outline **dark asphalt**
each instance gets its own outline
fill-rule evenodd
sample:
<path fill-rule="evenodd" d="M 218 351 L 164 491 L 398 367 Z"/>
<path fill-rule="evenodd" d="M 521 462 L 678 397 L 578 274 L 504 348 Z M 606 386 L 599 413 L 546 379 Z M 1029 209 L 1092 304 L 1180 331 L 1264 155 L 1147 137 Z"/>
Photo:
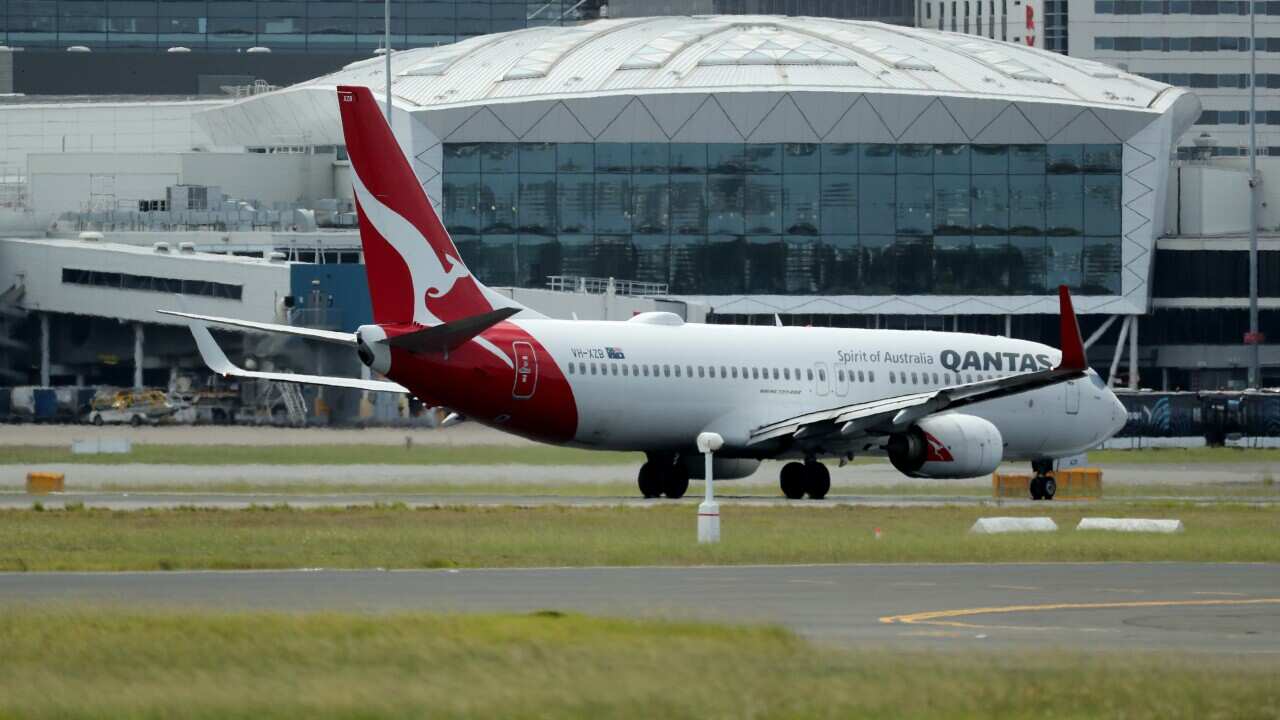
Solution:
<path fill-rule="evenodd" d="M 1102 564 L 760 566 L 734 567 L 537 569 L 405 571 L 312 571 L 0 574 L 0 605 L 91 602 L 150 607 L 235 609 L 389 611 L 418 610 L 460 612 L 562 610 L 621 617 L 657 617 L 784 625 L 818 640 L 846 644 L 911 648 L 974 649 L 983 647 L 1068 648 L 1087 650 L 1163 649 L 1280 656 L 1280 566 L 1259 564 L 1110 563 Z"/>

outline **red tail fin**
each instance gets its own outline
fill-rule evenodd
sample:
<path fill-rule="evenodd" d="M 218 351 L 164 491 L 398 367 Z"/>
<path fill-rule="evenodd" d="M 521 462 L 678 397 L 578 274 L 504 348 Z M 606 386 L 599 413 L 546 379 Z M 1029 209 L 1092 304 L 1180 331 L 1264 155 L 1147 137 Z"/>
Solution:
<path fill-rule="evenodd" d="M 367 87 L 339 86 L 337 96 L 347 149 L 354 170 L 357 211 L 375 322 L 433 325 L 487 312 L 493 309 L 477 281 L 470 275 L 448 233 L 431 204 L 394 137 L 379 105 Z"/>
<path fill-rule="evenodd" d="M 1086 370 L 1088 366 L 1083 342 L 1069 291 L 1066 285 L 1061 285 L 1059 289 L 1060 305 L 1060 348 L 1062 352 L 1061 360 L 1057 369 L 1080 370 Z"/>

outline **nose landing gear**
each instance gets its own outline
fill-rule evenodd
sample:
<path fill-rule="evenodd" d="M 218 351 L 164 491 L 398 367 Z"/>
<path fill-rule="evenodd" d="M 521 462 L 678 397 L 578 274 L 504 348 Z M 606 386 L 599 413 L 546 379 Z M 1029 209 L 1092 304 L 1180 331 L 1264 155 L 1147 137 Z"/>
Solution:
<path fill-rule="evenodd" d="M 826 466 L 812 458 L 803 463 L 797 462 L 790 462 L 785 464 L 780 471 L 780 487 L 785 497 L 795 500 L 802 499 L 806 494 L 812 499 L 818 500 L 824 498 L 830 489 L 830 473 Z"/>
<path fill-rule="evenodd" d="M 1049 474 L 1052 470 L 1052 461 L 1046 460 L 1037 460 L 1032 462 L 1032 469 L 1035 474 L 1030 483 L 1030 495 L 1033 500 L 1052 500 L 1056 494 L 1056 480 Z"/>

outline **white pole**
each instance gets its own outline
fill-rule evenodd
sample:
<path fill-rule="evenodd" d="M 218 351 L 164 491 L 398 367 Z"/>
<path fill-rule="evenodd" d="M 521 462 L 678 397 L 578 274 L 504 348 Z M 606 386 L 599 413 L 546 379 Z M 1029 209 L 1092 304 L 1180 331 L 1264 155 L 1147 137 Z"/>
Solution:
<path fill-rule="evenodd" d="M 390 7 L 390 0 L 384 0 L 384 51 L 386 82 L 385 81 L 386 103 L 386 118 L 389 127 L 391 122 L 391 108 L 392 104 L 391 95 L 392 80 L 391 71 L 391 30 Z"/>
<path fill-rule="evenodd" d="M 699 544 L 718 543 L 720 539 L 720 520 L 719 507 L 714 498 L 713 458 L 714 452 L 723 446 L 723 438 L 716 433 L 704 432 L 697 437 L 697 449 L 704 454 L 705 459 L 704 484 L 704 501 L 698 506 L 698 540 Z"/>
<path fill-rule="evenodd" d="M 1256 101 L 1256 36 L 1255 3 L 1251 0 L 1249 4 L 1250 10 L 1250 74 L 1249 78 L 1250 98 L 1249 136 L 1250 140 L 1249 191 L 1249 288 L 1250 292 L 1249 319 L 1250 341 L 1248 382 L 1251 389 L 1261 388 L 1258 299 L 1258 197 L 1257 188 L 1259 181 L 1257 170 Z"/>

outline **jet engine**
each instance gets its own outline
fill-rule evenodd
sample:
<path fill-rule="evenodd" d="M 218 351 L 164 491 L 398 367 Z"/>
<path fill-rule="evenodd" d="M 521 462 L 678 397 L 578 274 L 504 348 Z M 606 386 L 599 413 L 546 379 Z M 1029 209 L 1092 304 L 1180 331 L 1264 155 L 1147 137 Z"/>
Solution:
<path fill-rule="evenodd" d="M 362 363 L 374 370 L 385 375 L 389 371 L 391 364 L 391 357 L 390 348 L 381 341 L 386 339 L 386 331 L 378 325 L 362 325 L 356 329 L 357 355 Z"/>
<path fill-rule="evenodd" d="M 762 462 L 758 459 L 740 458 L 727 458 L 713 457 L 713 480 L 728 480 L 745 478 L 753 474 Z M 688 470 L 690 479 L 704 479 L 705 473 L 705 459 L 703 455 L 694 454 L 680 457 Z"/>
<path fill-rule="evenodd" d="M 958 413 L 947 413 L 926 417 L 905 431 L 890 436 L 886 449 L 893 466 L 907 476 L 919 478 L 972 478 L 992 473 L 1002 461 L 1003 441 L 999 430 L 990 422 L 980 417 Z"/>

